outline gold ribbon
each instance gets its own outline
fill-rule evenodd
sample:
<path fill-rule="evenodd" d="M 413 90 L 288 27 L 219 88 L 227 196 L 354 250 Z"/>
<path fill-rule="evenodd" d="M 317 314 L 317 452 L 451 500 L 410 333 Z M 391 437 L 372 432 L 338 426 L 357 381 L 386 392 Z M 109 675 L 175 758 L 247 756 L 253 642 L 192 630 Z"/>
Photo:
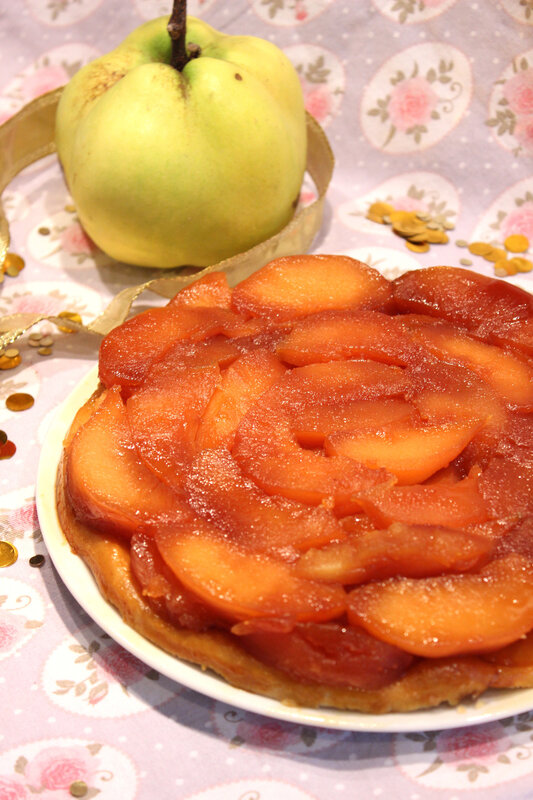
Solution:
<path fill-rule="evenodd" d="M 39 321 L 48 320 L 63 328 L 82 329 L 102 336 L 125 320 L 135 299 L 147 289 L 161 296 L 170 298 L 191 282 L 213 271 L 222 271 L 227 274 L 228 282 L 233 286 L 273 259 L 281 256 L 307 252 L 321 224 L 325 197 L 334 168 L 334 157 L 323 130 L 313 117 L 307 113 L 307 171 L 313 180 L 317 190 L 317 198 L 312 204 L 299 210 L 292 219 L 280 232 L 246 251 L 200 270 L 182 269 L 181 274 L 162 277 L 122 290 L 109 304 L 102 314 L 87 325 L 82 325 L 64 318 L 52 316 L 25 314 L 8 315 L 0 318 L 0 348 L 7 346 Z M 37 98 L 0 126 L 0 198 L 7 185 L 21 170 L 38 159 L 55 152 L 54 134 L 56 109 L 63 86 Z M 4 262 L 10 242 L 9 227 L 0 201 L 0 265 Z"/>

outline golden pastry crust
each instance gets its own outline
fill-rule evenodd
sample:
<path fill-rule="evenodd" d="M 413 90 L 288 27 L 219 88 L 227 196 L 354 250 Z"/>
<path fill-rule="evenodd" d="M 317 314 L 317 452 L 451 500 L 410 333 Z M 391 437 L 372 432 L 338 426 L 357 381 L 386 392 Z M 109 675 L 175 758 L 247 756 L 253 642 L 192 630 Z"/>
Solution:
<path fill-rule="evenodd" d="M 533 687 L 533 669 L 504 667 L 475 656 L 418 660 L 398 681 L 378 690 L 360 690 L 302 683 L 281 672 L 258 661 L 240 646 L 238 638 L 224 631 L 214 629 L 198 632 L 176 627 L 157 615 L 148 605 L 139 592 L 130 570 L 130 555 L 127 541 L 105 536 L 81 524 L 76 520 L 65 493 L 64 471 L 61 463 L 57 481 L 57 507 L 62 529 L 74 553 L 83 559 L 91 571 L 104 598 L 116 608 L 128 625 L 155 644 L 176 657 L 213 671 L 235 687 L 272 698 L 290 706 L 328 707 L 376 714 L 413 711 L 446 703 L 456 705 L 467 698 L 475 698 L 491 687 Z"/>

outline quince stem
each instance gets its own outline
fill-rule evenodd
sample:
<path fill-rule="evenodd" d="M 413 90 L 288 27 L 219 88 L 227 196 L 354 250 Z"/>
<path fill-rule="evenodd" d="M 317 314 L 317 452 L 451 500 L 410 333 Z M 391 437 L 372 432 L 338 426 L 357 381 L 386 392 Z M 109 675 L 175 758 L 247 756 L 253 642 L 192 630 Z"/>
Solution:
<path fill-rule="evenodd" d="M 181 72 L 190 59 L 200 56 L 200 47 L 191 43 L 187 48 L 186 43 L 186 29 L 187 7 L 186 0 L 174 0 L 172 12 L 167 26 L 167 30 L 172 42 L 172 48 L 170 65 Z"/>

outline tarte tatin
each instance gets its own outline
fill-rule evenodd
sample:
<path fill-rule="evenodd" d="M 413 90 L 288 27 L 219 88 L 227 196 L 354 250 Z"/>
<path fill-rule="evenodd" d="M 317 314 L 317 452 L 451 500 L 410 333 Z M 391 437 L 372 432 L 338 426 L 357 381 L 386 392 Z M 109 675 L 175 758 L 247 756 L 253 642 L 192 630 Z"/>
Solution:
<path fill-rule="evenodd" d="M 165 307 L 144 311 L 110 332 L 102 342 L 99 358 L 99 388 L 77 414 L 66 439 L 57 484 L 57 500 L 62 529 L 73 551 L 88 563 L 103 595 L 134 629 L 175 656 L 214 671 L 235 686 L 288 703 L 382 713 L 432 707 L 481 695 L 487 688 L 533 687 L 533 301 L 529 294 L 502 281 L 448 266 L 414 270 L 390 281 L 370 267 L 346 256 L 305 255 L 275 259 L 231 290 L 223 273 L 213 272 L 179 292 Z"/>

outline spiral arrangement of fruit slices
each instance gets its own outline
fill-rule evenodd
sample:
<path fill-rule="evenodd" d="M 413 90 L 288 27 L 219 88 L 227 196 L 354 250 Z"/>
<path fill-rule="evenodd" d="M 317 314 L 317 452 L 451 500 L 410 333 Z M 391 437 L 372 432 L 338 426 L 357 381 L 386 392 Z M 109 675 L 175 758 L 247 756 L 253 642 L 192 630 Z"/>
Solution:
<path fill-rule="evenodd" d="M 533 525 L 533 425 L 533 298 L 516 287 L 460 269 L 440 267 L 411 271 L 391 282 L 369 266 L 344 256 L 310 255 L 277 258 L 231 290 L 223 273 L 213 273 L 184 289 L 164 307 L 145 311 L 109 333 L 101 345 L 99 367 L 102 390 L 80 410 L 66 445 L 66 490 L 77 519 L 100 532 L 130 539 L 131 567 L 140 591 L 157 612 L 176 625 L 198 631 L 220 628 L 232 633 L 249 653 L 300 680 L 363 689 L 377 689 L 399 679 L 416 661 L 476 654 L 496 664 L 516 666 L 525 682 L 533 682 Z"/>

